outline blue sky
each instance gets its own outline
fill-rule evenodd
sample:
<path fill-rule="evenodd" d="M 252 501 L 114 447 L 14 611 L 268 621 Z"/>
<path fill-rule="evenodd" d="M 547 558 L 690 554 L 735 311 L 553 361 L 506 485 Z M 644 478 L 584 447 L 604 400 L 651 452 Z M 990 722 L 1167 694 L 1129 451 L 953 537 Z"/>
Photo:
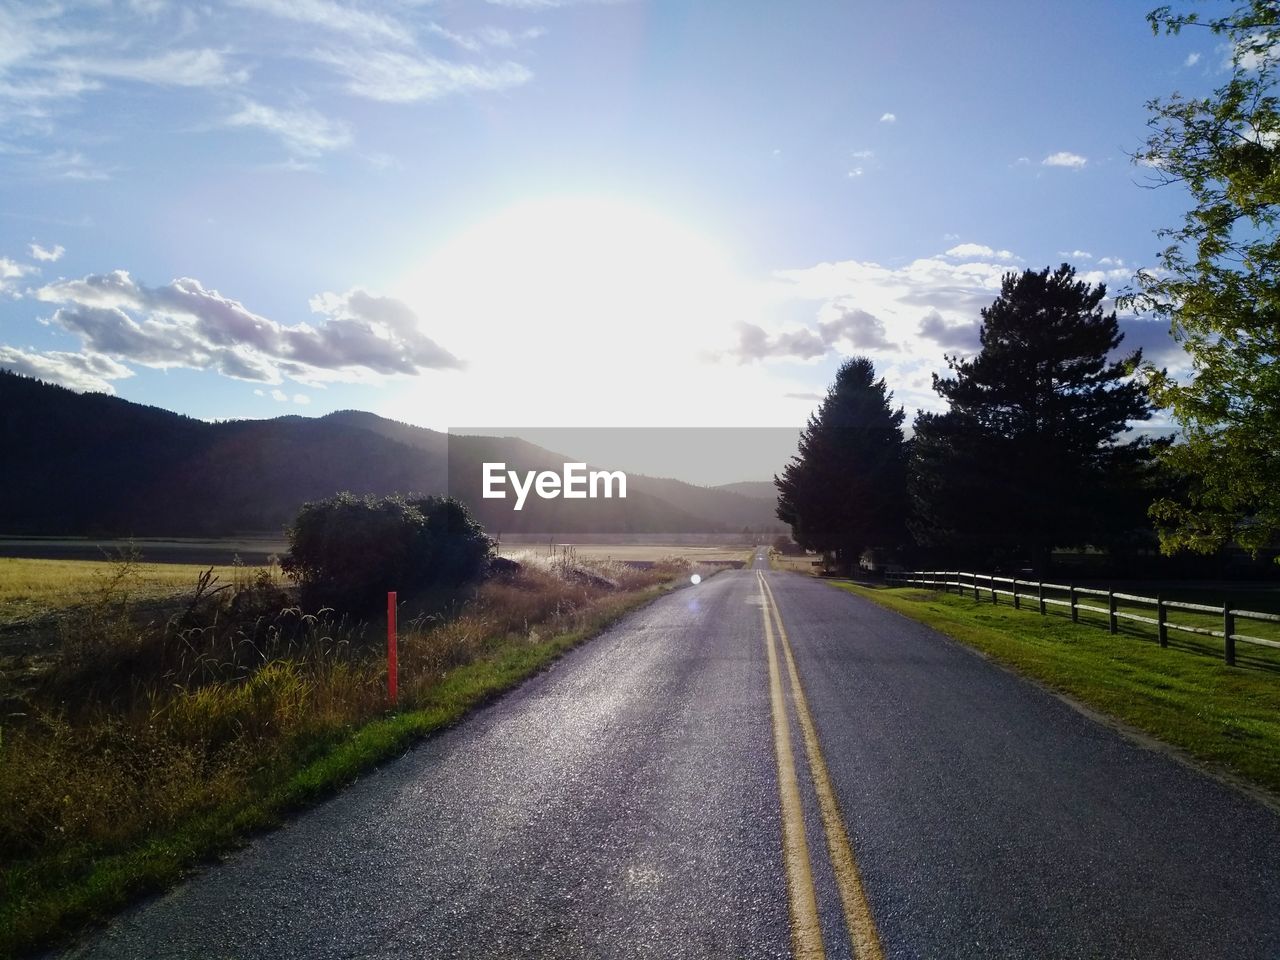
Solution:
<path fill-rule="evenodd" d="M 113 0 L 59 4 L 27 0 L 0 8 L 0 364 L 83 389 L 98 389 L 205 418 L 260 417 L 357 407 L 428 426 L 790 425 L 802 422 L 844 355 L 868 353 L 908 409 L 938 405 L 927 384 L 946 353 L 972 348 L 978 315 L 1007 270 L 1069 262 L 1117 291 L 1159 251 L 1156 228 L 1177 223 L 1187 200 L 1175 189 L 1147 190 L 1127 155 L 1142 143 L 1148 98 L 1206 91 L 1223 81 L 1225 55 L 1207 36 L 1152 37 L 1142 3 L 686 2 L 234 0 L 224 4 Z M 1132 318 L 1125 327 L 1157 360 L 1177 368 L 1182 358 L 1160 326 Z"/>

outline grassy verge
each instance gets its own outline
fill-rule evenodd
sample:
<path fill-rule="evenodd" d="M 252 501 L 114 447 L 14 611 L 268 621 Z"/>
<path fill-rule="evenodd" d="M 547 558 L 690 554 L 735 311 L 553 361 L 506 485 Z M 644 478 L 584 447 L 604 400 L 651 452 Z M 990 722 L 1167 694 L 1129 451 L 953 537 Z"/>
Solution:
<path fill-rule="evenodd" d="M 0 726 L 0 953 L 15 955 L 64 940 L 145 894 L 162 890 L 259 830 L 335 791 L 369 769 L 515 685 L 626 613 L 671 588 L 685 567 L 643 572 L 530 563 L 516 576 L 486 585 L 454 613 L 406 621 L 401 644 L 401 711 L 387 711 L 378 644 L 361 644 L 361 629 L 312 618 L 286 638 L 278 620 L 253 639 L 254 657 L 224 677 L 188 649 L 175 661 L 169 647 L 198 645 L 202 635 L 100 636 L 88 665 L 74 649 L 42 688 L 29 694 L 30 714 Z M 153 683 L 86 686 L 85 675 L 99 677 L 110 662 L 120 674 L 137 665 L 139 643 L 157 672 Z M 91 709 L 53 708 L 51 691 L 83 690 Z M 221 646 L 227 637 L 216 631 L 210 642 Z"/>
<path fill-rule="evenodd" d="M 1072 623 L 1064 616 L 1050 616 L 936 592 L 906 588 L 869 588 L 838 581 L 834 585 L 921 622 L 1002 662 L 1087 706 L 1146 733 L 1223 772 L 1280 796 L 1280 677 L 1266 670 L 1226 666 L 1221 660 L 1191 649 L 1162 649 L 1151 639 L 1134 635 L 1110 635 L 1104 628 Z"/>

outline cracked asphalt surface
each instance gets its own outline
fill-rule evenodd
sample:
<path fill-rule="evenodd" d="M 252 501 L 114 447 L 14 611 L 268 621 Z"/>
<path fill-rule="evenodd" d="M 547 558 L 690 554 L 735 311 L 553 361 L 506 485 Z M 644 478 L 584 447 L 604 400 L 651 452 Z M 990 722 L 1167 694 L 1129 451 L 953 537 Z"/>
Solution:
<path fill-rule="evenodd" d="M 792 950 L 765 648 L 756 572 L 732 571 L 669 595 L 632 614 L 515 691 L 176 889 L 135 909 L 64 956 L 102 958 L 787 957 Z M 1280 958 L 1280 816 L 1256 801 L 1081 715 L 1056 698 L 911 621 L 809 578 L 769 571 L 886 957 Z M 797 759 L 826 956 L 851 956 L 809 776 Z M 795 757 L 805 755 L 792 721 Z"/>

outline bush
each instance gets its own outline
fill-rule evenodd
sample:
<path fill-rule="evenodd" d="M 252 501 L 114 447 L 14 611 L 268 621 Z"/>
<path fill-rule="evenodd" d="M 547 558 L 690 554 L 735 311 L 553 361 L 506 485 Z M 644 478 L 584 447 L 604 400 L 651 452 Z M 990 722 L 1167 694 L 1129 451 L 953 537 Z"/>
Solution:
<path fill-rule="evenodd" d="M 484 575 L 494 544 L 461 503 L 450 498 L 432 497 L 405 500 L 399 497 L 359 497 L 345 492 L 326 500 L 305 504 L 287 533 L 291 548 L 280 566 L 301 585 L 305 606 L 325 605 L 354 612 L 373 609 L 388 590 L 408 592 L 432 586 L 456 586 Z"/>

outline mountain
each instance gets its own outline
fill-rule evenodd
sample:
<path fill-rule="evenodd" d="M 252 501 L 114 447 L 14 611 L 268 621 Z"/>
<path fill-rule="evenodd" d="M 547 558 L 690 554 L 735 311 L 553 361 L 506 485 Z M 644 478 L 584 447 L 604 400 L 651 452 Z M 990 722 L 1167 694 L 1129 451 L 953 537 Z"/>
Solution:
<path fill-rule="evenodd" d="M 761 481 L 743 481 L 719 485 L 711 489 L 726 492 L 757 499 L 763 499 L 776 504 L 778 490 L 772 480 L 763 480 Z"/>
<path fill-rule="evenodd" d="M 339 411 L 320 418 L 298 417 L 210 423 L 101 394 L 81 394 L 0 369 L 0 532 L 25 535 L 222 536 L 252 532 L 278 532 L 292 520 L 302 503 L 346 491 L 361 494 L 424 494 L 449 492 L 463 497 L 488 530 L 506 533 L 711 533 L 776 527 L 771 506 L 733 491 L 698 487 L 680 481 L 629 475 L 627 500 L 528 500 L 523 511 L 512 512 L 512 501 L 484 500 L 478 494 L 482 462 L 504 461 L 510 469 L 559 471 L 568 458 L 515 438 L 450 436 L 359 411 Z"/>
<path fill-rule="evenodd" d="M 647 525 L 658 521 L 660 514 L 651 501 L 661 501 L 685 517 L 665 519 L 672 531 L 702 532 L 706 529 L 734 531 L 780 527 L 772 512 L 777 493 L 771 481 L 734 484 L 708 488 L 673 479 L 652 477 L 633 473 L 628 475 L 628 512 L 632 523 Z M 393 421 L 360 411 L 338 411 L 321 419 L 359 426 L 425 452 L 449 454 L 463 463 L 450 463 L 451 493 L 462 494 L 470 485 L 457 483 L 458 476 L 478 477 L 481 462 L 503 462 L 526 469 L 555 470 L 578 455 L 574 450 L 552 452 L 515 437 L 461 437 Z M 575 522 L 567 513 L 581 513 L 582 505 L 558 500 L 538 502 L 536 513 L 499 518 L 490 511 L 489 521 L 502 525 L 507 532 L 566 529 L 558 524 Z M 484 519 L 488 504 L 473 504 L 473 509 Z M 761 508 L 762 489 L 769 504 L 765 510 Z M 592 464 L 592 468 L 607 468 L 607 464 Z M 531 500 L 524 510 L 530 511 L 535 506 Z M 476 500 L 464 494 L 463 499 Z"/>

